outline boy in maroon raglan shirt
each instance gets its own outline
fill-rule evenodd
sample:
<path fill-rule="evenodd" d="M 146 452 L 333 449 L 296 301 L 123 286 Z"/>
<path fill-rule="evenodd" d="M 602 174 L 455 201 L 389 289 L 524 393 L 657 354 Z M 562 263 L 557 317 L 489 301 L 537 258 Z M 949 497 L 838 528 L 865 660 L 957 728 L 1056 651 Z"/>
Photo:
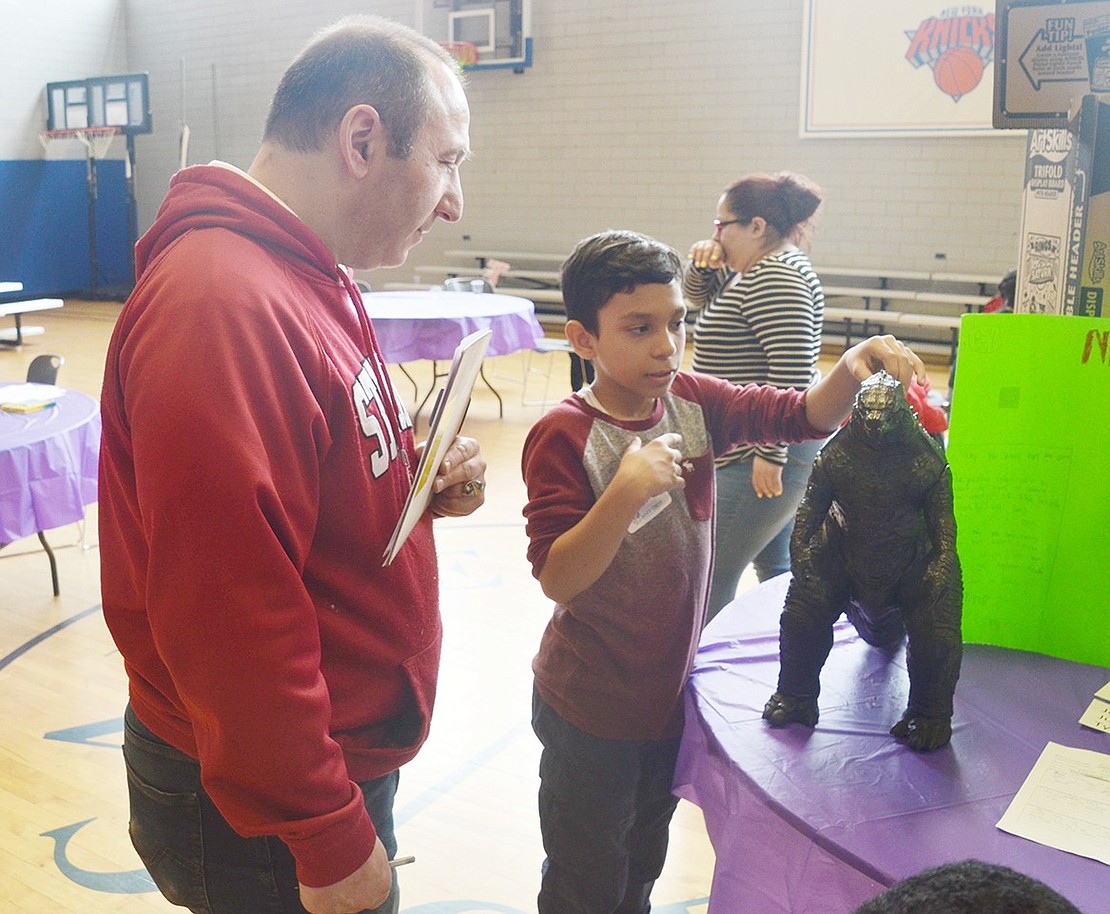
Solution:
<path fill-rule="evenodd" d="M 893 337 L 874 337 L 848 350 L 826 377 L 805 392 L 752 385 L 739 387 L 710 376 L 681 372 L 686 329 L 679 256 L 666 245 L 632 232 L 609 231 L 583 240 L 563 265 L 562 290 L 568 318 L 566 333 L 577 354 L 593 364 L 597 378 L 539 419 L 526 440 L 521 466 L 529 494 L 525 512 L 532 570 L 556 606 L 534 662 L 533 727 L 544 746 L 540 766 L 540 821 L 546 854 L 539 900 L 539 914 L 642 914 L 650 909 L 649 893 L 664 864 L 669 822 L 676 804 L 671 785 L 682 722 L 683 691 L 703 624 L 712 557 L 715 454 L 739 442 L 786 442 L 825 437 L 848 415 L 861 381 L 882 367 L 905 383 L 926 376 L 921 360 Z"/>

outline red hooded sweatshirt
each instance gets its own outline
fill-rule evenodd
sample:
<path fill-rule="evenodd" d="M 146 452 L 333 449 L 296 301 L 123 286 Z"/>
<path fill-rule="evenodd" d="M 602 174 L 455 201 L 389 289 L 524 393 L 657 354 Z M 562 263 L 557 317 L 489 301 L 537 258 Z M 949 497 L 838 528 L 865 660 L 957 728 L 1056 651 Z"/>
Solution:
<path fill-rule="evenodd" d="M 381 559 L 409 491 L 415 458 L 411 421 L 391 385 L 357 290 L 321 239 L 279 202 L 235 169 L 199 165 L 176 174 L 155 223 L 136 246 L 138 283 L 123 309 L 109 348 L 102 397 L 104 429 L 100 469 L 100 542 L 104 617 L 127 665 L 131 704 L 141 721 L 164 740 L 200 761 L 204 786 L 230 824 L 243 835 L 277 835 L 292 849 L 302 883 L 322 887 L 351 874 L 369 856 L 375 836 L 356 783 L 388 773 L 413 757 L 427 735 L 440 654 L 438 578 L 430 516 L 424 517 L 389 568 Z"/>

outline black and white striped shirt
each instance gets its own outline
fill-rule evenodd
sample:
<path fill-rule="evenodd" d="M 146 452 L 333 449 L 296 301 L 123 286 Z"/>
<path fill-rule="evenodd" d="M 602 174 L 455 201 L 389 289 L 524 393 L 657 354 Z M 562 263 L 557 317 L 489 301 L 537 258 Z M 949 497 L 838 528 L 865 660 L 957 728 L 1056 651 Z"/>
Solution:
<path fill-rule="evenodd" d="M 802 390 L 816 382 L 825 300 L 819 281 L 806 255 L 797 249 L 767 255 L 730 286 L 734 273 L 724 269 L 701 269 L 691 266 L 684 277 L 683 295 L 693 309 L 699 310 L 694 332 L 693 369 L 727 379 L 737 384 L 757 383 Z M 743 446 L 718 457 L 718 465 L 757 454 L 775 463 L 786 464 L 786 446 Z"/>

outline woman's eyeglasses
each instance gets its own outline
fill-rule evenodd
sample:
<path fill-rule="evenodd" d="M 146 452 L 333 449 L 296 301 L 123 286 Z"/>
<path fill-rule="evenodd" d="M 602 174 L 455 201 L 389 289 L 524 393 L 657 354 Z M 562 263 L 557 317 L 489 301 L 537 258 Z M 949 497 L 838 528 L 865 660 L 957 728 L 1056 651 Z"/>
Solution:
<path fill-rule="evenodd" d="M 740 224 L 744 221 L 740 219 L 721 220 L 719 219 L 714 219 L 713 224 L 715 228 L 715 234 L 718 234 L 726 227 L 733 224 Z"/>

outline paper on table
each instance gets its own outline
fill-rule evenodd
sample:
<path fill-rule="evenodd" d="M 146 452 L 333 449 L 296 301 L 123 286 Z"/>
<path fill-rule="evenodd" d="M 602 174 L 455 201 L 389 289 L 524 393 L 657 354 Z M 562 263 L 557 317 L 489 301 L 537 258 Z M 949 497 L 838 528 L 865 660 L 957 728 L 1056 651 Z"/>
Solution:
<path fill-rule="evenodd" d="M 1002 830 L 1044 845 L 1110 864 L 1110 755 L 1049 742 L 997 825 Z"/>
<path fill-rule="evenodd" d="M 1095 692 L 1095 697 L 1079 719 L 1079 724 L 1095 730 L 1110 733 L 1110 682 Z"/>
<path fill-rule="evenodd" d="M 1110 702 L 1094 698 L 1079 720 L 1080 724 L 1094 730 L 1110 733 Z"/>
<path fill-rule="evenodd" d="M 65 388 L 53 385 L 34 383 L 0 385 L 0 403 L 9 404 L 28 404 L 52 401 L 65 394 Z"/>
<path fill-rule="evenodd" d="M 445 453 L 452 443 L 460 430 L 492 333 L 487 329 L 472 333 L 460 341 L 455 351 L 451 368 L 444 387 L 440 393 L 431 417 L 428 438 L 415 471 L 413 483 L 400 518 L 383 556 L 383 565 L 390 564 L 426 509 L 433 493 L 432 487 Z"/>

